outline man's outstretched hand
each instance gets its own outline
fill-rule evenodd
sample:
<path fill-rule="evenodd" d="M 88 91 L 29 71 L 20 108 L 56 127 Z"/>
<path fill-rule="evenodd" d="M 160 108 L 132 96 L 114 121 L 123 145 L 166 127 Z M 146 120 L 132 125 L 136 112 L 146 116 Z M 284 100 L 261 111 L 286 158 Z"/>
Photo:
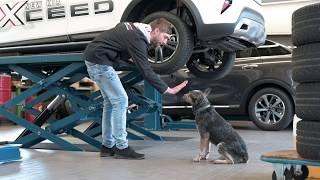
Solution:
<path fill-rule="evenodd" d="M 188 81 L 187 80 L 178 85 L 172 88 L 169 87 L 166 91 L 165 93 L 171 94 L 175 95 L 173 94 L 176 94 L 187 85 Z"/>

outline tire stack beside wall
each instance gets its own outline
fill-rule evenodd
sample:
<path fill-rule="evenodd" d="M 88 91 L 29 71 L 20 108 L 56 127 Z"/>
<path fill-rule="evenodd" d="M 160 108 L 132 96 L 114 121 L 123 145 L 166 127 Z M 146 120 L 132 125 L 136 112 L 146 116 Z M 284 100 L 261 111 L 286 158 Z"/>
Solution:
<path fill-rule="evenodd" d="M 296 115 L 303 120 L 297 123 L 297 132 L 296 147 L 299 155 L 304 158 L 314 160 L 320 160 L 320 3 L 309 5 L 299 9 L 294 12 L 292 18 L 292 42 L 296 47 L 293 51 L 293 73 L 292 71 L 293 80 L 299 83 L 296 89 Z"/>

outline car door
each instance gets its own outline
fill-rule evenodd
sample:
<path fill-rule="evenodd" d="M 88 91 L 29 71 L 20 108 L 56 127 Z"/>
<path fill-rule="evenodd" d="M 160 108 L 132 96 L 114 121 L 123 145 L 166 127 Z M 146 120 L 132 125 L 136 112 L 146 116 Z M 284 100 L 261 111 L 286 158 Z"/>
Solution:
<path fill-rule="evenodd" d="M 228 75 L 221 79 L 213 82 L 211 86 L 213 94 L 209 97 L 213 104 L 228 108 L 238 108 L 241 103 L 241 99 L 243 98 L 245 90 L 249 87 L 251 82 L 259 78 L 260 72 L 260 66 L 262 63 L 260 56 L 256 48 L 249 49 L 237 52 L 237 54 L 234 66 L 232 70 Z"/>
<path fill-rule="evenodd" d="M 125 9 L 132 0 L 74 0 L 72 1 L 68 1 L 69 15 L 70 19 L 68 25 L 68 32 L 69 36 L 73 41 L 82 40 L 89 40 L 97 35 L 101 31 L 109 29 L 113 27 L 118 23 L 119 23 L 123 13 Z"/>
<path fill-rule="evenodd" d="M 28 45 L 38 43 L 41 41 L 45 41 L 50 38 L 51 39 L 55 39 L 54 41 L 50 40 L 50 42 L 62 41 L 67 39 L 67 24 L 66 9 L 67 11 L 66 2 L 68 0 L 14 0 L 10 1 L 2 1 L 0 5 L 0 47 L 15 45 Z"/>
<path fill-rule="evenodd" d="M 280 81 L 288 87 L 288 88 L 294 86 L 294 83 L 292 79 L 292 60 L 291 49 L 281 44 L 268 40 L 265 44 L 258 49 L 260 55 L 263 63 L 261 70 L 264 72 L 264 77 L 270 79 L 277 79 L 277 81 Z"/>

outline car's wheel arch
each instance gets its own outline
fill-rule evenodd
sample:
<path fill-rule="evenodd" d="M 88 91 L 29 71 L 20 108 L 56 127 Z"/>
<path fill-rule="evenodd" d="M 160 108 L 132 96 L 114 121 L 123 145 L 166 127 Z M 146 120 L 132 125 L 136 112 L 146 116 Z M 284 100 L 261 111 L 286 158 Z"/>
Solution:
<path fill-rule="evenodd" d="M 182 6 L 187 9 L 189 13 L 189 17 L 195 27 L 193 27 L 195 32 L 193 33 L 196 33 L 198 29 L 195 28 L 199 27 L 197 25 L 199 20 L 201 20 L 201 17 L 199 12 L 191 0 L 177 0 L 179 1 L 171 0 L 152 0 L 154 1 L 146 0 L 132 0 L 127 7 L 124 12 L 121 18 L 121 22 L 128 21 L 141 21 L 144 17 L 148 16 L 148 15 L 158 11 L 169 11 L 177 7 L 177 2 L 181 2 Z"/>
<path fill-rule="evenodd" d="M 244 94 L 244 98 L 241 102 L 241 111 L 246 113 L 247 115 L 248 113 L 249 103 L 254 94 L 259 91 L 266 88 L 275 88 L 280 90 L 287 94 L 289 96 L 292 103 L 294 106 L 294 89 L 288 84 L 279 80 L 271 79 L 263 79 L 253 83 L 250 88 L 247 89 Z"/>

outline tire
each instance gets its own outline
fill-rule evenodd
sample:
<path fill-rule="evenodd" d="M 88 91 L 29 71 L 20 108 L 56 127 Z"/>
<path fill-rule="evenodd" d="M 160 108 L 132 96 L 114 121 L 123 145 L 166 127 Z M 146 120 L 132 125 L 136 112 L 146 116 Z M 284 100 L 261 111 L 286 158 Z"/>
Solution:
<path fill-rule="evenodd" d="M 149 60 L 155 72 L 159 74 L 170 74 L 176 71 L 185 65 L 188 61 L 191 55 L 193 50 L 194 44 L 193 34 L 191 32 L 189 27 L 177 16 L 171 13 L 167 12 L 157 12 L 152 14 L 151 14 L 146 17 L 141 21 L 144 23 L 149 23 L 158 18 L 165 18 L 172 26 L 173 33 L 172 34 L 174 38 L 168 41 L 168 45 L 160 48 L 151 48 L 149 51 Z M 155 59 L 157 53 L 163 60 L 160 62 Z M 175 50 L 172 52 L 168 46 L 173 47 Z"/>
<path fill-rule="evenodd" d="M 310 137 L 297 136 L 297 139 L 296 140 L 302 143 L 313 145 L 317 145 L 320 146 L 320 138 Z M 320 151 L 319 153 L 319 158 L 320 156 Z"/>
<path fill-rule="evenodd" d="M 320 132 L 319 134 L 320 126 L 320 122 L 314 121 L 308 121 L 302 120 L 297 123 L 297 131 L 296 146 L 298 154 L 302 157 L 308 159 L 316 160 L 320 160 Z"/>
<path fill-rule="evenodd" d="M 236 52 L 229 52 L 227 53 L 223 53 L 223 57 L 222 58 L 221 63 L 218 68 L 214 68 L 216 63 L 211 63 L 207 61 L 203 63 L 204 58 L 206 58 L 198 54 L 196 54 L 192 56 L 187 64 L 187 67 L 191 73 L 198 77 L 208 79 L 215 80 L 223 78 L 226 75 L 232 70 L 236 56 Z M 215 59 L 212 60 L 215 61 Z"/>
<path fill-rule="evenodd" d="M 253 95 L 250 100 L 248 107 L 249 116 L 253 123 L 257 126 L 262 130 L 277 131 L 284 129 L 293 121 L 294 111 L 294 106 L 292 101 L 289 95 L 285 92 L 279 89 L 273 88 L 266 88 L 260 90 Z M 264 99 L 265 97 L 269 103 L 269 107 Z M 265 106 L 265 110 L 259 112 L 258 109 L 262 110 Z M 277 104 L 274 103 L 278 100 L 281 102 Z M 271 106 L 275 104 L 277 106 Z M 269 118 L 267 117 L 269 113 Z"/>
<path fill-rule="evenodd" d="M 318 44 L 313 44 L 305 45 L 295 48 L 293 51 L 292 59 L 293 63 L 293 68 L 292 77 L 294 81 L 301 83 L 311 82 L 315 82 L 320 81 L 320 53 L 319 51 L 320 47 L 320 43 L 316 43 Z"/>
<path fill-rule="evenodd" d="M 73 114 L 74 113 L 79 111 L 81 107 L 76 103 L 68 99 L 67 98 L 64 102 L 59 105 L 56 111 L 56 119 L 62 119 Z M 87 100 L 88 100 L 88 96 L 84 95 L 78 95 L 80 99 L 81 98 Z"/>
<path fill-rule="evenodd" d="M 292 41 L 295 46 L 298 46 L 311 43 L 320 42 L 320 35 L 319 37 L 320 29 L 320 3 L 316 3 L 316 4 L 309 5 L 301 8 L 297 10 L 293 13 L 292 20 Z"/>
<path fill-rule="evenodd" d="M 58 119 L 59 120 L 64 118 L 72 114 L 72 112 L 70 102 L 69 100 L 65 100 L 64 102 L 57 107 L 56 114 L 56 119 Z"/>
<path fill-rule="evenodd" d="M 307 137 L 318 138 L 320 141 L 320 120 L 319 122 L 315 121 L 308 121 L 302 120 L 297 123 L 297 128 L 296 130 L 297 136 L 303 137 Z"/>
<path fill-rule="evenodd" d="M 296 147 L 297 151 L 300 156 L 306 159 L 315 160 L 320 160 L 320 145 L 318 144 L 312 144 L 303 142 L 306 140 L 298 140 L 297 138 Z"/>
<path fill-rule="evenodd" d="M 320 121 L 320 113 L 319 109 L 320 105 L 320 83 L 302 83 L 297 86 L 296 91 L 296 100 L 295 98 L 296 104 L 296 115 L 301 119 L 311 121 Z"/>

